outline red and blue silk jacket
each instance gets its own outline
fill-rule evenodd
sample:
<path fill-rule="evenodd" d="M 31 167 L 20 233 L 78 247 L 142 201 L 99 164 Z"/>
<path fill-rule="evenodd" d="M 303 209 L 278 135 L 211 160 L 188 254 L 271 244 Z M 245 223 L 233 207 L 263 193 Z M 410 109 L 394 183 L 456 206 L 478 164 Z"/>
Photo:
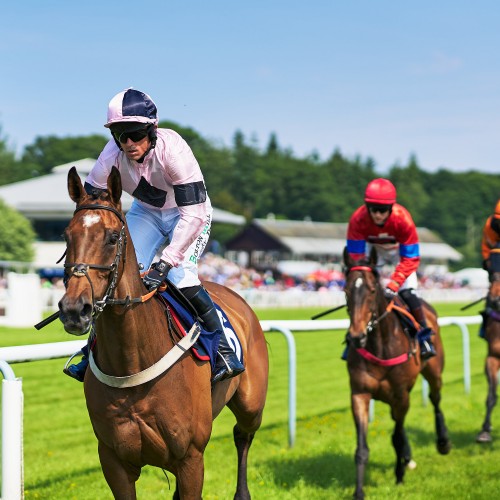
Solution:
<path fill-rule="evenodd" d="M 391 276 L 391 280 L 396 283 L 398 289 L 410 275 L 418 269 L 420 261 L 419 241 L 415 224 L 408 210 L 397 203 L 393 205 L 391 213 L 383 226 L 377 226 L 373 221 L 365 204 L 358 208 L 351 217 L 348 225 L 347 236 L 347 248 L 350 258 L 356 261 L 366 258 L 366 247 L 367 243 L 386 250 L 394 250 L 399 247 L 400 260 Z"/>

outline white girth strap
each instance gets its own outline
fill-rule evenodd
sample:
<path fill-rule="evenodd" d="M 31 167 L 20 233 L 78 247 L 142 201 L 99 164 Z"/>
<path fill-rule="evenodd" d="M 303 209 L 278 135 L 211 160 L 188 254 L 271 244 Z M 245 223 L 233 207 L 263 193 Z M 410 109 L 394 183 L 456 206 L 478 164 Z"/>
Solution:
<path fill-rule="evenodd" d="M 89 354 L 89 364 L 92 372 L 99 381 L 111 387 L 122 388 L 128 388 L 140 385 L 150 381 L 157 377 L 170 368 L 186 351 L 192 347 L 198 338 L 201 332 L 199 325 L 195 323 L 190 330 L 187 335 L 182 338 L 169 352 L 157 362 L 148 368 L 138 373 L 132 375 L 117 377 L 104 374 L 97 366 L 95 362 L 91 350 Z"/>

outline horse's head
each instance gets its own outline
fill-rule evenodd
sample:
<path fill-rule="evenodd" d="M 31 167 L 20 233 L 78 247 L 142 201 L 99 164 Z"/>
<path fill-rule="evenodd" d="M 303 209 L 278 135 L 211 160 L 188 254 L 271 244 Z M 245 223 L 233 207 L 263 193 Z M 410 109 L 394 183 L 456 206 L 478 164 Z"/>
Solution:
<path fill-rule="evenodd" d="M 491 251 L 490 257 L 490 285 L 487 298 L 487 305 L 497 312 L 500 312 L 500 248 L 496 248 Z"/>
<path fill-rule="evenodd" d="M 372 249 L 369 260 L 358 261 L 354 262 L 345 249 L 344 257 L 346 280 L 344 291 L 345 291 L 347 308 L 350 316 L 349 337 L 353 342 L 355 347 L 365 347 L 368 335 L 375 326 L 374 322 L 376 318 L 378 309 L 378 298 L 380 295 L 380 286 L 375 266 L 377 258 L 375 249 Z"/>
<path fill-rule="evenodd" d="M 492 274 L 490 286 L 488 291 L 487 302 L 488 306 L 492 308 L 495 312 L 500 312 L 500 272 L 495 272 Z"/>
<path fill-rule="evenodd" d="M 93 318 L 104 308 L 106 298 L 112 296 L 122 273 L 126 242 L 126 228 L 120 200 L 122 190 L 120 174 L 114 166 L 107 182 L 107 191 L 97 191 L 90 196 L 86 192 L 74 166 L 68 173 L 68 189 L 70 197 L 77 204 L 73 217 L 64 233 L 66 244 L 65 277 L 66 293 L 59 303 L 60 317 L 66 331 L 71 334 L 80 335 L 87 333 L 91 326 Z"/>

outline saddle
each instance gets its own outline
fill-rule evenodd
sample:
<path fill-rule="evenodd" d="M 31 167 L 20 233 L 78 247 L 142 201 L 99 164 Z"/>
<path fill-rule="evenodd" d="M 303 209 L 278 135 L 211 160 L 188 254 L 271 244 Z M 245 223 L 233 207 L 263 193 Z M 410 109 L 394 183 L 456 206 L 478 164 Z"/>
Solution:
<path fill-rule="evenodd" d="M 398 318 L 406 335 L 412 339 L 416 339 L 420 342 L 429 341 L 432 334 L 434 334 L 431 328 L 422 328 L 413 316 L 407 304 L 398 296 L 395 300 L 392 310 Z"/>
<path fill-rule="evenodd" d="M 210 361 L 212 370 L 214 370 L 220 338 L 220 335 L 225 335 L 231 348 L 234 350 L 241 362 L 242 360 L 242 350 L 240 342 L 227 316 L 217 303 L 214 303 L 219 315 L 224 331 L 217 330 L 212 333 L 204 329 L 202 324 L 198 323 L 201 329 L 201 333 L 197 341 L 191 349 L 192 354 L 198 359 L 204 361 Z M 198 321 L 189 310 L 177 299 L 169 291 L 168 286 L 165 290 L 157 293 L 156 296 L 160 301 L 164 305 L 169 323 L 173 326 L 172 331 L 177 333 L 179 336 L 186 336 L 193 324 Z"/>

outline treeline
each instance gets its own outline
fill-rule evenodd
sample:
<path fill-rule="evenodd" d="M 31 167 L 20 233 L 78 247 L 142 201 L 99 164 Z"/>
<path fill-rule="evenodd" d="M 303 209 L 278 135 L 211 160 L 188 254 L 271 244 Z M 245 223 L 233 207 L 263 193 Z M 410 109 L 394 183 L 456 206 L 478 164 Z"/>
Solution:
<path fill-rule="evenodd" d="M 354 209 L 362 203 L 365 186 L 372 179 L 382 175 L 376 168 L 372 158 L 346 158 L 338 149 L 325 161 L 315 154 L 302 158 L 297 157 L 291 149 L 280 147 L 276 134 L 271 134 L 265 147 L 237 131 L 230 146 L 215 143 L 203 137 L 193 129 L 163 120 L 159 126 L 176 129 L 191 146 L 202 168 L 213 205 L 245 216 L 249 221 L 253 218 L 263 218 L 272 213 L 278 218 L 300 220 L 306 217 L 322 222 L 346 222 Z M 419 165 L 416 157 L 410 157 L 406 165 L 394 165 L 386 175 L 398 188 L 398 201 L 410 210 L 417 225 L 427 227 L 440 235 L 445 241 L 459 250 L 465 257 L 459 267 L 479 266 L 481 261 L 479 249 L 482 227 L 500 195 L 500 176 L 477 172 L 455 173 L 445 169 L 432 173 L 424 171 Z M 91 135 L 82 137 L 37 137 L 32 145 L 27 146 L 19 159 L 9 148 L 6 139 L 0 136 L 0 185 L 46 174 L 55 166 L 88 157 L 96 158 L 108 140 L 107 136 Z"/>

